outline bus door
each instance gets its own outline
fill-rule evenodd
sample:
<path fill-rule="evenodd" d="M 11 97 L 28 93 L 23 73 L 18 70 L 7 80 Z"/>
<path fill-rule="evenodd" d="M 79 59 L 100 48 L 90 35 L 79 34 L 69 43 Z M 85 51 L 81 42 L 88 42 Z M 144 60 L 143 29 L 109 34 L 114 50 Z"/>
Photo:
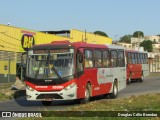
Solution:
<path fill-rule="evenodd" d="M 78 89 L 77 87 L 77 97 L 78 99 L 84 97 L 84 93 L 85 89 L 84 90 L 85 86 L 84 88 L 85 84 L 85 80 L 84 71 L 84 57 L 82 52 L 80 51 L 82 50 L 77 50 L 76 57 L 76 75 L 77 81 L 76 81 Z"/>

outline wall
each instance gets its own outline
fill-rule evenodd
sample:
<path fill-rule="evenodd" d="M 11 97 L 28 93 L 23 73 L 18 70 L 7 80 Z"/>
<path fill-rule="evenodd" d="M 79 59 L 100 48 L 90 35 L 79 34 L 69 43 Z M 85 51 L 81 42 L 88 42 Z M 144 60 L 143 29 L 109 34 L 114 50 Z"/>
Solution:
<path fill-rule="evenodd" d="M 87 32 L 87 33 L 77 30 L 74 29 L 70 31 L 70 37 L 65 37 L 49 34 L 44 33 L 26 29 L 22 28 L 12 27 L 14 26 L 1 25 L 0 23 L 0 69 L 0 82 L 14 81 L 16 76 L 17 70 L 16 66 L 18 62 L 19 64 L 20 62 L 21 53 L 22 53 L 28 49 L 33 45 L 41 44 L 50 43 L 53 41 L 65 40 L 69 40 L 72 42 L 83 41 L 88 43 L 105 44 L 112 44 L 112 39 L 110 38 L 97 35 L 90 33 Z M 4 65 L 6 68 L 9 64 L 10 65 L 9 69 L 4 70 Z M 8 73 L 9 75 L 9 81 L 8 78 Z"/>
<path fill-rule="evenodd" d="M 87 33 L 78 30 L 72 29 L 70 32 L 70 41 L 73 42 L 81 41 L 84 42 L 98 44 L 112 44 L 112 39 L 111 38 L 98 35 L 96 35 L 91 33 L 85 32 Z"/>
<path fill-rule="evenodd" d="M 17 71 L 16 64 L 20 62 L 20 58 L 21 56 L 20 54 L 29 48 L 33 45 L 38 44 L 51 43 L 52 41 L 59 40 L 66 40 L 70 39 L 66 37 L 62 37 L 54 35 L 44 33 L 26 29 L 14 27 L 13 26 L 1 25 L 0 23 L 0 69 L 0 82 L 16 81 L 15 80 L 16 75 Z M 6 68 L 4 71 L 4 67 Z M 9 74 L 9 78 L 8 76 Z"/>

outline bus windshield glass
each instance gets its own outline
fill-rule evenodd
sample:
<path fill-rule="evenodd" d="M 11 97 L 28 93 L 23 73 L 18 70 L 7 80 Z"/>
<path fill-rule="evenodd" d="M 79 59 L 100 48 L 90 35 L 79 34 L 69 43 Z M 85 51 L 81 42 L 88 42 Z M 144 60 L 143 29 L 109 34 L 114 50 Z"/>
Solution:
<path fill-rule="evenodd" d="M 74 72 L 74 49 L 66 49 L 64 50 L 36 50 L 34 51 L 32 50 L 28 52 L 27 67 L 27 74 L 26 72 L 27 77 L 38 79 L 55 79 L 62 78 L 62 79 L 66 77 L 73 76 Z"/>

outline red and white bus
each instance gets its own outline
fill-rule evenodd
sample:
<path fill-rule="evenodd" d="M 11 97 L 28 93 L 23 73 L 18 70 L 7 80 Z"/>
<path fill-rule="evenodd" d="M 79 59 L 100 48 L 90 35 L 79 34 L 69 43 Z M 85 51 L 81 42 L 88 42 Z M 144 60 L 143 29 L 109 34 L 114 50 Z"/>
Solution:
<path fill-rule="evenodd" d="M 67 41 L 60 41 L 58 42 L 53 42 L 49 44 L 37 45 L 32 47 L 27 53 L 26 76 L 25 82 L 26 84 L 26 94 L 27 100 L 35 100 L 42 101 L 42 105 L 50 105 L 53 100 L 72 100 L 76 99 L 82 103 L 86 103 L 89 102 L 90 98 L 94 96 L 101 95 L 105 94 L 110 96 L 110 98 L 117 98 L 118 92 L 126 87 L 126 72 L 125 59 L 124 48 L 120 46 L 105 45 L 89 44 L 83 42 L 79 42 L 71 43 Z"/>
<path fill-rule="evenodd" d="M 135 80 L 139 80 L 139 82 L 143 82 L 144 77 L 148 76 L 149 74 L 148 56 L 147 52 L 142 52 L 130 50 L 126 50 L 125 52 L 126 56 L 126 60 L 127 64 L 126 66 L 127 70 L 126 68 L 127 75 L 126 73 L 127 77 L 127 81 L 128 85 L 133 79 L 133 81 Z"/>

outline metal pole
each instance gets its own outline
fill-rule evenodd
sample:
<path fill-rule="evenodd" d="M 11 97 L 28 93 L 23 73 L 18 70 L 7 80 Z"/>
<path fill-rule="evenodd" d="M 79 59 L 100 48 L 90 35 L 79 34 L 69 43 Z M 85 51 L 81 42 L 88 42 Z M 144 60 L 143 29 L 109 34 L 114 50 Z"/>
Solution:
<path fill-rule="evenodd" d="M 160 56 L 158 56 L 158 72 L 160 72 L 159 69 L 160 71 Z"/>
<path fill-rule="evenodd" d="M 139 35 L 139 30 L 138 33 L 138 52 L 139 50 L 140 45 L 139 47 L 140 40 Z"/>
<path fill-rule="evenodd" d="M 23 78 L 23 67 L 21 65 L 21 78 L 20 78 L 22 82 Z"/>
<path fill-rule="evenodd" d="M 87 42 L 87 34 L 85 29 L 85 42 Z"/>
<path fill-rule="evenodd" d="M 10 56 L 8 59 L 8 82 L 10 82 Z"/>

